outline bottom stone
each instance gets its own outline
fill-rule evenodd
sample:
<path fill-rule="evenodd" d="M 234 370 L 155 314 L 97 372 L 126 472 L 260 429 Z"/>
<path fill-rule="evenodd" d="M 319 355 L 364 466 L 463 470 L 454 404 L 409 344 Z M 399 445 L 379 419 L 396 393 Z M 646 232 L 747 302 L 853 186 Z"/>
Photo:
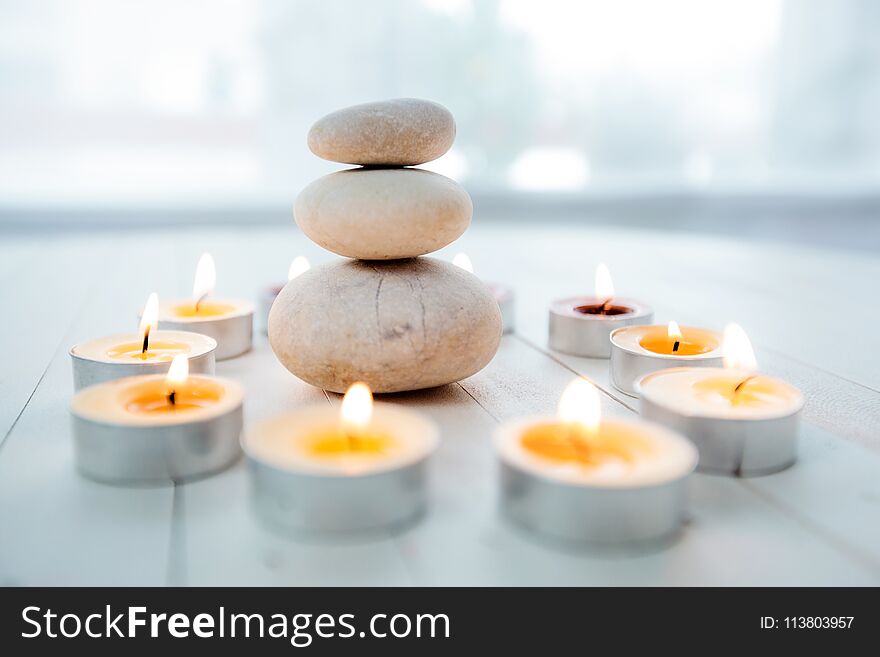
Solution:
<path fill-rule="evenodd" d="M 496 353 L 502 332 L 500 309 L 490 290 L 476 276 L 452 264 L 431 258 L 419 258 L 389 261 L 339 261 L 314 268 L 289 282 L 277 297 L 269 316 L 269 341 L 277 357 L 289 371 L 312 385 L 343 393 L 352 382 L 363 381 L 378 393 L 421 389 L 454 382 L 480 371 Z"/>

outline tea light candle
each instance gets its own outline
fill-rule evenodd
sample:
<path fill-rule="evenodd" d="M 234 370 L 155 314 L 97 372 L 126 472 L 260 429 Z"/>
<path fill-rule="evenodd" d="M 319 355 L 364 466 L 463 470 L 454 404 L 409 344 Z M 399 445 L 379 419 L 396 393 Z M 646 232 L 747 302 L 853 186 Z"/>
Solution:
<path fill-rule="evenodd" d="M 595 281 L 595 295 L 565 298 L 552 302 L 549 313 L 549 347 L 553 350 L 577 356 L 596 358 L 609 358 L 611 351 L 609 336 L 613 330 L 626 326 L 650 323 L 653 318 L 653 310 L 648 306 L 632 299 L 615 296 L 612 278 L 606 264 L 601 264 L 596 268 Z"/>
<path fill-rule="evenodd" d="M 804 401 L 801 392 L 789 384 L 757 373 L 757 363 L 748 338 L 738 325 L 730 325 L 724 331 L 724 368 L 673 368 L 650 374 L 638 383 L 643 416 L 680 432 L 690 438 L 699 451 L 699 470 L 741 476 L 756 476 L 779 471 L 792 465 L 796 458 L 796 446 L 799 420 Z"/>
<path fill-rule="evenodd" d="M 561 398 L 557 418 L 545 417 L 524 418 L 501 426 L 494 437 L 501 466 L 502 512 L 517 524 L 548 537 L 572 541 L 602 544 L 654 541 L 669 537 L 679 530 L 685 511 L 686 483 L 697 462 L 697 453 L 692 444 L 680 435 L 656 424 L 601 418 L 597 388 L 578 378 L 568 386 Z"/>
<path fill-rule="evenodd" d="M 155 374 L 167 372 L 173 357 L 182 353 L 188 358 L 190 371 L 196 373 L 213 374 L 215 365 L 214 354 L 217 344 L 214 339 L 196 333 L 180 331 L 157 331 L 158 296 L 154 293 L 149 297 L 143 312 L 138 332 L 115 334 L 74 345 L 69 352 L 71 356 L 75 391 L 97 383 L 139 374 Z"/>
<path fill-rule="evenodd" d="M 71 403 L 75 461 L 80 472 L 90 478 L 110 484 L 166 484 L 206 475 L 223 469 L 238 459 L 242 420 L 243 388 L 231 380 L 199 375 L 188 376 L 187 357 L 180 353 L 173 360 L 167 374 L 134 376 L 101 383 L 84 389 L 75 395 Z"/>
<path fill-rule="evenodd" d="M 268 317 L 272 306 L 276 298 L 283 288 L 285 284 L 280 284 L 267 287 L 261 294 L 259 300 L 260 314 L 262 331 L 266 333 L 268 329 Z M 288 282 L 310 269 L 310 262 L 303 256 L 298 256 L 291 262 L 288 272 Z"/>
<path fill-rule="evenodd" d="M 515 311 L 514 307 L 515 297 L 513 289 L 500 283 L 487 282 L 486 284 L 492 293 L 499 305 L 502 316 L 502 332 L 506 334 L 514 331 Z M 471 260 L 467 254 L 463 253 L 459 253 L 453 259 L 452 263 L 471 273 L 474 273 L 474 268 Z"/>
<path fill-rule="evenodd" d="M 637 396 L 635 385 L 637 381 L 647 374 L 659 370 L 677 366 L 704 367 L 720 366 L 722 362 L 722 335 L 716 331 L 685 326 L 681 327 L 672 320 L 666 325 L 655 325 L 633 326 L 616 329 L 610 334 L 611 354 L 611 379 L 615 388 L 630 396 Z"/>
<path fill-rule="evenodd" d="M 215 300 L 207 298 L 213 291 L 216 280 L 216 271 L 213 258 L 206 253 L 201 256 L 196 271 L 192 298 L 172 300 L 162 303 L 159 308 L 159 323 L 162 328 L 194 331 L 214 338 L 217 342 L 216 359 L 221 360 L 231 358 L 242 354 L 251 348 L 254 307 L 250 302 L 235 300 Z"/>
<path fill-rule="evenodd" d="M 438 445 L 438 430 L 432 422 L 422 415 L 394 405 L 373 403 L 369 388 L 362 382 L 349 387 L 339 412 L 329 406 L 305 408 L 261 422 L 248 432 L 242 444 L 251 467 L 256 512 L 261 518 L 274 527 L 297 532 L 324 533 L 375 530 L 408 522 L 421 514 L 426 506 L 426 462 Z"/>

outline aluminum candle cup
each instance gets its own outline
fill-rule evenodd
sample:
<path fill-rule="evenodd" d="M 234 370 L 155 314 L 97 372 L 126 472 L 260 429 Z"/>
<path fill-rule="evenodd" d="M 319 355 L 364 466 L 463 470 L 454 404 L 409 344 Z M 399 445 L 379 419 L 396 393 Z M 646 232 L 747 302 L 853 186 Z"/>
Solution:
<path fill-rule="evenodd" d="M 502 319 L 502 333 L 508 333 L 513 332 L 515 320 L 514 309 L 515 294 L 512 288 L 502 284 L 487 282 L 485 283 L 498 303 L 501 311 Z M 473 274 L 475 271 L 473 264 L 469 256 L 464 253 L 458 253 L 452 260 L 453 264 Z"/>
<path fill-rule="evenodd" d="M 268 317 L 275 300 L 286 284 L 279 284 L 268 287 L 261 292 L 258 303 L 260 322 L 260 326 L 263 333 L 268 333 Z M 297 256 L 291 263 L 288 270 L 288 282 L 310 269 L 310 264 L 307 258 L 303 256 Z"/>
<path fill-rule="evenodd" d="M 273 303 L 284 286 L 282 285 L 265 288 L 260 295 L 258 302 L 260 324 L 260 328 L 263 333 L 268 333 L 268 319 Z"/>
<path fill-rule="evenodd" d="M 555 301 L 551 304 L 549 312 L 549 345 L 551 349 L 571 355 L 595 358 L 609 358 L 611 351 L 609 336 L 617 328 L 634 325 L 650 323 L 653 318 L 653 309 L 632 299 L 613 297 L 606 305 L 607 297 L 582 296 L 568 298 Z"/>
<path fill-rule="evenodd" d="M 699 471 L 740 476 L 756 476 L 773 473 L 789 467 L 796 459 L 796 446 L 799 421 L 804 401 L 801 392 L 782 381 L 743 370 L 712 368 L 673 368 L 647 375 L 638 383 L 643 417 L 664 425 L 687 436 L 699 450 Z"/>
<path fill-rule="evenodd" d="M 669 327 L 662 325 L 620 327 L 610 333 L 611 357 L 611 381 L 615 388 L 630 396 L 637 397 L 636 382 L 646 375 L 659 370 L 680 366 L 697 367 L 720 367 L 723 361 L 721 334 L 712 330 L 682 326 L 679 352 L 673 352 L 672 348 L 676 342 L 674 338 L 667 337 Z"/>
<path fill-rule="evenodd" d="M 501 472 L 501 510 L 504 515 L 520 526 L 553 539 L 599 545 L 610 545 L 659 541 L 678 532 L 685 515 L 687 478 L 694 469 L 697 459 L 696 450 L 685 438 L 660 426 L 644 422 L 603 419 L 598 431 L 600 444 L 611 444 L 605 448 L 599 447 L 596 462 L 582 463 L 576 448 L 570 460 L 565 459 L 563 426 L 554 418 L 535 417 L 523 419 L 500 426 L 495 437 Z M 563 432 L 562 445 L 558 441 L 547 459 L 527 447 L 531 435 L 548 429 Z"/>
<path fill-rule="evenodd" d="M 239 442 L 241 433 L 243 388 L 231 380 L 197 375 L 172 385 L 164 375 L 147 375 L 119 379 L 86 388 L 74 396 L 71 405 L 75 461 L 80 472 L 87 477 L 109 484 L 166 484 L 207 475 L 222 470 L 234 462 L 240 454 Z M 176 397 L 174 408 L 169 408 L 168 396 L 173 389 Z"/>
<path fill-rule="evenodd" d="M 193 299 L 180 299 L 160 303 L 159 309 L 159 324 L 161 328 L 196 332 L 210 337 L 217 341 L 216 359 L 221 360 L 241 355 L 251 349 L 252 341 L 254 306 L 250 302 L 235 300 L 208 300 L 200 303 L 197 311 Z"/>
<path fill-rule="evenodd" d="M 503 333 L 511 333 L 514 329 L 515 316 L 514 311 L 515 295 L 512 288 L 500 284 L 490 283 L 486 284 L 492 292 L 498 303 L 502 314 L 502 325 Z"/>
<path fill-rule="evenodd" d="M 339 411 L 329 406 L 306 408 L 259 423 L 244 436 L 242 446 L 250 465 L 256 514 L 266 523 L 276 528 L 297 533 L 327 533 L 362 532 L 401 525 L 420 516 L 426 507 L 426 463 L 440 441 L 437 427 L 422 415 L 393 405 L 377 404 L 366 432 L 346 436 L 340 429 Z"/>
<path fill-rule="evenodd" d="M 75 392 L 98 383 L 140 374 L 159 374 L 167 372 L 173 357 L 178 354 L 185 354 L 189 361 L 189 371 L 198 374 L 214 374 L 216 342 L 213 338 L 195 333 L 183 331 L 151 331 L 148 351 L 142 352 L 143 333 L 124 333 L 103 337 L 73 346 L 70 350 Z"/>
<path fill-rule="evenodd" d="M 191 298 L 164 302 L 159 305 L 158 318 L 160 327 L 181 330 L 191 330 L 214 338 L 218 344 L 215 357 L 219 360 L 235 357 L 249 350 L 252 344 L 254 306 L 250 302 L 233 300 L 217 300 L 211 296 L 216 283 L 216 269 L 214 261 L 209 253 L 203 253 L 197 264 Z"/>

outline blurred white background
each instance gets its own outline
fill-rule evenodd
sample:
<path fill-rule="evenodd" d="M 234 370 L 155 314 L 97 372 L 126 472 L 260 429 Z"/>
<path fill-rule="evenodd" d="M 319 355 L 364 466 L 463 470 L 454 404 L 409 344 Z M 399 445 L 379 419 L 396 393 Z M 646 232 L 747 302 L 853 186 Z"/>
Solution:
<path fill-rule="evenodd" d="M 23 209 L 180 208 L 288 208 L 298 190 L 314 177 L 337 167 L 313 157 L 304 144 L 309 125 L 322 114 L 349 104 L 388 97 L 421 96 L 446 104 L 456 115 L 459 136 L 453 151 L 430 167 L 461 180 L 476 199 L 503 200 L 521 193 L 577 209 L 577 200 L 679 195 L 760 198 L 777 195 L 859 199 L 861 211 L 880 187 L 880 3 L 873 0 L 375 0 L 150 0 L 1 0 L 0 9 L 0 205 L 7 215 Z"/>

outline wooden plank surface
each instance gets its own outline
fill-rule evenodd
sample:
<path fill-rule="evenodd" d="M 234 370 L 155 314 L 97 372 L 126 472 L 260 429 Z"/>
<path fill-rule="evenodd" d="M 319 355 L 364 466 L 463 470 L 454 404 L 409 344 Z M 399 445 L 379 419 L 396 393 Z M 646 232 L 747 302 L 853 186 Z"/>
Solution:
<path fill-rule="evenodd" d="M 0 583 L 339 585 L 798 584 L 879 584 L 880 575 L 880 361 L 869 329 L 880 321 L 880 304 L 865 303 L 880 275 L 880 260 L 866 255 L 644 231 L 534 226 L 476 226 L 437 257 L 468 251 L 480 276 L 516 287 L 518 334 L 505 337 L 498 355 L 485 370 L 459 384 L 426 391 L 389 396 L 391 401 L 419 408 L 440 423 L 444 440 L 431 469 L 431 510 L 421 521 L 399 533 L 348 540 L 302 540 L 278 535 L 258 524 L 249 507 L 248 473 L 243 461 L 218 476 L 170 488 L 117 489 L 86 481 L 73 471 L 67 410 L 71 392 L 67 348 L 76 341 L 134 326 L 134 313 L 150 290 L 165 296 L 188 294 L 195 262 L 202 251 L 212 251 L 218 265 L 218 294 L 254 299 L 262 287 L 283 278 L 292 256 L 305 253 L 314 263 L 333 259 L 291 228 L 207 228 L 61 236 L 47 240 L 25 235 L 0 242 L 0 298 L 8 318 L 0 330 L 4 368 L 0 394 Z M 803 387 L 808 399 L 799 463 L 785 473 L 749 480 L 697 475 L 691 483 L 689 522 L 678 539 L 659 550 L 594 553 L 551 545 L 507 525 L 496 514 L 496 472 L 490 437 L 498 423 L 525 413 L 552 413 L 562 389 L 573 376 L 586 376 L 603 389 L 603 410 L 610 415 L 634 415 L 639 403 L 614 391 L 608 383 L 608 362 L 555 354 L 546 348 L 546 310 L 549 299 L 590 290 L 595 264 L 609 263 L 619 292 L 653 303 L 658 318 L 718 327 L 734 319 L 745 326 L 756 343 L 763 369 Z M 339 404 L 339 400 L 292 377 L 277 362 L 262 335 L 249 355 L 218 364 L 218 374 L 238 379 L 246 386 L 246 424 L 304 404 Z M 848 322 L 834 308 L 853 308 Z"/>
<path fill-rule="evenodd" d="M 0 303 L 4 321 L 0 322 L 0 352 L 4 373 L 0 382 L 0 445 L 53 360 L 64 346 L 64 337 L 86 303 L 90 288 L 98 283 L 101 270 L 90 265 L 88 258 L 102 260 L 110 254 L 106 243 L 96 244 L 79 239 L 61 240 L 16 240 L 4 240 L 1 253 L 4 262 L 2 274 L 3 285 L 0 289 Z"/>
<path fill-rule="evenodd" d="M 68 349 L 72 344 L 92 337 L 137 327 L 136 311 L 148 292 L 143 275 L 161 241 L 142 236 L 135 247 L 108 237 L 44 241 L 30 250 L 30 257 L 13 276 L 14 285 L 2 288 L 10 321 L 4 322 L 3 358 L 11 367 L 3 372 L 3 398 L 22 407 L 4 410 L 3 422 L 14 422 L 0 448 L 0 583 L 34 585 L 149 585 L 164 582 L 168 565 L 173 488 L 115 489 L 86 480 L 73 468 L 68 407 L 73 388 Z M 162 272 L 152 284 L 162 283 Z"/>

